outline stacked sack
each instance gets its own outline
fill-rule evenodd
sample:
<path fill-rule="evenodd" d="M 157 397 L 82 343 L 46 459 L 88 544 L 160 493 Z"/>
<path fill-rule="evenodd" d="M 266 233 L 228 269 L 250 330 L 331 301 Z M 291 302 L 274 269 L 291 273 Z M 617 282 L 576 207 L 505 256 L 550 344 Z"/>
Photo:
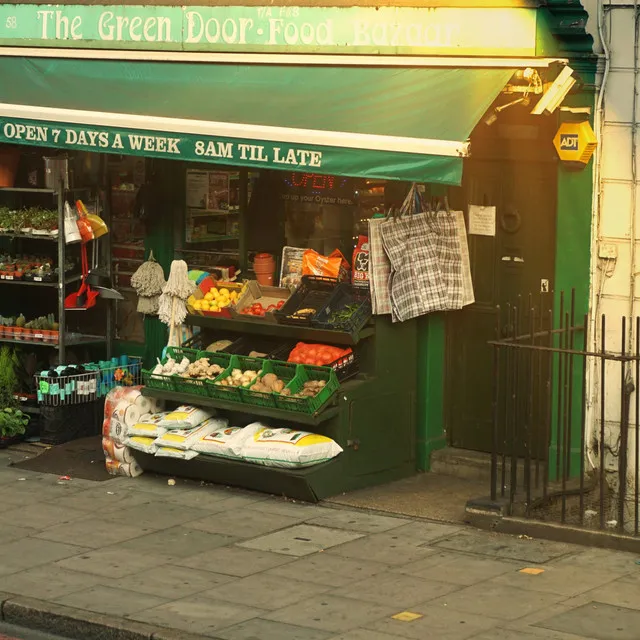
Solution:
<path fill-rule="evenodd" d="M 243 428 L 229 425 L 228 420 L 215 416 L 215 412 L 184 404 L 171 412 L 159 412 L 142 416 L 135 425 L 126 427 L 126 436 L 124 443 L 127 448 L 156 456 L 190 460 L 201 454 L 210 456 L 241 460 L 267 466 L 290 468 L 306 467 L 330 460 L 344 451 L 336 442 L 325 436 L 287 428 L 273 428 L 259 422 L 252 423 Z"/>
<path fill-rule="evenodd" d="M 116 387 L 107 394 L 105 401 L 104 418 L 102 434 L 102 446 L 105 454 L 107 471 L 112 475 L 119 475 L 131 477 L 138 477 L 142 472 L 131 451 L 125 444 L 128 429 L 138 423 L 143 415 L 160 411 L 163 407 L 163 402 L 142 396 L 140 386 L 135 387 Z"/>
<path fill-rule="evenodd" d="M 193 445 L 203 437 L 218 430 L 226 425 L 226 421 L 214 417 L 214 412 L 183 404 L 174 411 L 150 413 L 141 417 L 136 424 L 127 428 L 127 436 L 124 443 L 130 448 L 160 457 L 168 457 L 188 460 L 197 456 L 198 452 L 192 449 Z"/>

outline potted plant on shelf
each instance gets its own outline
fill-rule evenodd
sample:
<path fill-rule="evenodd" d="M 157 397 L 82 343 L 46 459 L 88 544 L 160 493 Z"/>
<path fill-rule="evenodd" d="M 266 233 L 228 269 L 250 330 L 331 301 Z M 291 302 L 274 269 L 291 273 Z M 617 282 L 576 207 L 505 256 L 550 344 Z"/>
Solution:
<path fill-rule="evenodd" d="M 18 390 L 18 377 L 16 373 L 16 363 L 14 355 L 8 347 L 3 347 L 0 351 L 0 448 L 5 447 L 21 439 L 29 422 L 29 417 L 17 408 L 17 403 L 15 395 Z"/>
<path fill-rule="evenodd" d="M 58 215 L 55 211 L 40 209 L 34 209 L 31 216 L 32 232 L 35 235 L 42 235 L 44 236 L 57 235 L 58 225 Z"/>
<path fill-rule="evenodd" d="M 13 216 L 12 212 L 9 208 L 5 207 L 0 207 L 0 233 L 5 233 L 10 230 L 12 224 Z"/>
<path fill-rule="evenodd" d="M 18 212 L 17 216 L 18 216 L 16 224 L 16 230 L 28 235 L 32 233 L 33 229 L 32 224 L 33 209 L 26 209 Z"/>

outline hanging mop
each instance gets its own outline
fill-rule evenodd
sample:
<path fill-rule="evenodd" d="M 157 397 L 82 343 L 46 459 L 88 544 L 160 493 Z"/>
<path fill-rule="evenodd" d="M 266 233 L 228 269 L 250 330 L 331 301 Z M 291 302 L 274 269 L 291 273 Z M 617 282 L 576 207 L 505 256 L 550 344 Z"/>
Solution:
<path fill-rule="evenodd" d="M 187 315 L 186 301 L 195 290 L 196 286 L 194 282 L 189 279 L 187 263 L 181 260 L 174 260 L 171 265 L 169 277 L 160 297 L 158 315 L 160 320 L 169 327 L 169 335 L 168 346 L 179 346 L 179 329 Z"/>
<path fill-rule="evenodd" d="M 166 284 L 162 267 L 155 259 L 151 250 L 148 260 L 140 265 L 131 278 L 131 285 L 139 296 L 138 300 L 137 311 L 145 315 L 157 315 L 159 310 L 159 299 Z"/>

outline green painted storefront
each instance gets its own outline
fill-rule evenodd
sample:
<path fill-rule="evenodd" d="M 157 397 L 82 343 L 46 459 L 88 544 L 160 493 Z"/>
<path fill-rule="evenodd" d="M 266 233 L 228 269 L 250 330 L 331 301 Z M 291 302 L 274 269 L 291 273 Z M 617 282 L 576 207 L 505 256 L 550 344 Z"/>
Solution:
<path fill-rule="evenodd" d="M 301 66 L 181 62 L 141 59 L 121 61 L 108 59 L 41 57 L 14 54 L 0 57 L 0 103 L 32 108 L 0 111 L 0 141 L 35 145 L 50 144 L 57 147 L 203 162 L 222 162 L 239 166 L 303 170 L 454 186 L 461 182 L 466 160 L 434 140 L 463 144 L 512 74 L 515 68 L 444 68 L 388 66 Z M 73 11 L 74 4 L 62 3 L 62 27 L 70 29 L 64 42 L 52 41 L 57 15 L 40 17 L 38 29 L 26 30 L 22 40 L 6 29 L 9 7 L 25 8 L 25 19 L 16 13 L 16 25 L 33 15 L 33 5 L 0 5 L 0 46 L 87 48 L 105 50 L 275 54 L 344 55 L 346 46 L 351 55 L 448 57 L 499 58 L 506 50 L 474 34 L 473 21 L 459 23 L 461 32 L 479 40 L 466 50 L 449 50 L 446 46 L 402 41 L 372 41 L 374 23 L 354 35 L 338 28 L 330 45 L 316 34 L 313 43 L 280 41 L 285 35 L 278 30 L 270 47 L 256 37 L 227 47 L 221 40 L 188 42 L 196 18 L 187 16 L 190 8 L 152 5 L 147 18 L 115 42 L 87 7 Z M 424 2 L 412 12 L 449 8 L 460 12 L 502 9 L 521 13 L 516 23 L 521 43 L 512 42 L 506 55 L 532 58 L 566 57 L 581 78 L 580 89 L 569 97 L 572 105 L 593 107 L 595 68 L 590 39 L 584 28 L 586 15 L 579 4 L 568 0 L 477 3 L 450 1 Z M 578 288 L 579 314 L 588 312 L 592 186 L 590 166 L 578 173 L 557 164 L 555 291 Z M 417 469 L 428 470 L 431 452 L 447 445 L 446 420 L 446 319 L 441 313 L 419 319 L 416 330 L 418 355 L 415 457 Z M 350 21 L 372 7 L 366 3 L 333 3 L 331 8 L 303 2 L 299 6 L 316 11 L 316 25 L 347 16 Z M 166 267 L 174 255 L 171 223 L 166 221 L 156 224 L 145 242 Z M 251 136 L 212 134 L 210 129 L 184 130 L 184 123 L 196 119 L 200 122 L 247 123 Z M 179 42 L 140 42 L 137 37 L 148 24 L 148 34 L 158 34 L 163 16 L 181 27 Z M 156 355 L 165 342 L 164 328 L 155 320 L 146 320 L 146 356 Z M 140 117 L 139 126 L 122 125 L 116 116 L 107 124 L 97 124 L 85 115 L 96 111 Z M 295 21 L 299 39 L 304 21 L 276 4 L 284 18 L 262 16 L 276 31 Z M 246 104 L 245 112 L 229 111 L 217 97 L 229 90 Z M 241 6 L 236 16 L 229 7 L 221 19 L 251 20 Z M 303 133 L 287 141 L 277 137 L 287 128 Z M 82 39 L 73 40 L 72 25 L 86 29 Z M 142 125 L 146 117 L 158 118 L 157 125 L 148 130 Z M 355 16 L 332 12 L 353 7 Z M 256 109 L 256 98 L 266 94 L 275 100 L 261 100 Z M 391 140 L 404 140 L 396 149 L 388 147 Z M 344 145 L 334 132 L 347 132 Z M 170 119 L 177 122 L 179 134 L 172 132 Z M 42 20 L 49 19 L 45 41 Z M 215 75 L 203 71 L 217 64 Z M 317 143 L 304 142 L 308 133 Z M 405 117 L 396 117 L 399 104 Z M 436 94 L 439 100 L 424 100 Z"/>

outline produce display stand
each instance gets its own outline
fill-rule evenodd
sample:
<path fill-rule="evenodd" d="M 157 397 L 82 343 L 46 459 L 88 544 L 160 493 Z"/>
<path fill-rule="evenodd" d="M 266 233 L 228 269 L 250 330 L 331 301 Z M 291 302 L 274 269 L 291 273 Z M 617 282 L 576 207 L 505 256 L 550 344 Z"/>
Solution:
<path fill-rule="evenodd" d="M 395 480 L 415 473 L 417 337 L 416 321 L 393 325 L 388 317 L 378 316 L 356 335 L 307 327 L 194 315 L 187 317 L 187 324 L 201 327 L 213 341 L 219 336 L 261 336 L 352 346 L 360 362 L 360 371 L 357 376 L 343 382 L 332 400 L 315 414 L 304 414 L 272 407 L 245 405 L 209 397 L 145 387 L 142 394 L 172 403 L 183 403 L 216 408 L 235 424 L 246 424 L 258 420 L 274 426 L 293 427 L 325 435 L 333 439 L 343 448 L 343 452 L 331 461 L 303 469 L 276 468 L 201 455 L 189 461 L 160 457 L 136 452 L 136 458 L 144 470 L 242 487 L 313 502 L 339 493 Z"/>
<path fill-rule="evenodd" d="M 110 347 L 111 305 L 107 303 L 106 320 L 107 331 L 105 336 L 86 335 L 78 333 L 67 333 L 66 328 L 66 314 L 65 305 L 66 287 L 71 284 L 79 282 L 82 277 L 78 274 L 67 276 L 64 269 L 66 254 L 66 247 L 64 231 L 64 203 L 68 194 L 87 189 L 64 189 L 62 181 L 59 189 L 9 187 L 0 188 L 0 198 L 3 193 L 21 194 L 22 198 L 31 195 L 48 195 L 56 199 L 58 214 L 58 236 L 48 236 L 5 232 L 0 236 L 22 241 L 49 241 L 57 243 L 58 279 L 54 281 L 39 282 L 23 280 L 0 280 L 0 291 L 3 287 L 18 286 L 57 288 L 57 309 L 59 332 L 57 341 L 41 341 L 25 339 L 17 339 L 0 336 L 0 343 L 46 347 L 56 349 L 58 362 L 63 364 L 66 360 L 66 347 L 106 343 L 107 347 L 107 356 L 110 357 Z"/>

